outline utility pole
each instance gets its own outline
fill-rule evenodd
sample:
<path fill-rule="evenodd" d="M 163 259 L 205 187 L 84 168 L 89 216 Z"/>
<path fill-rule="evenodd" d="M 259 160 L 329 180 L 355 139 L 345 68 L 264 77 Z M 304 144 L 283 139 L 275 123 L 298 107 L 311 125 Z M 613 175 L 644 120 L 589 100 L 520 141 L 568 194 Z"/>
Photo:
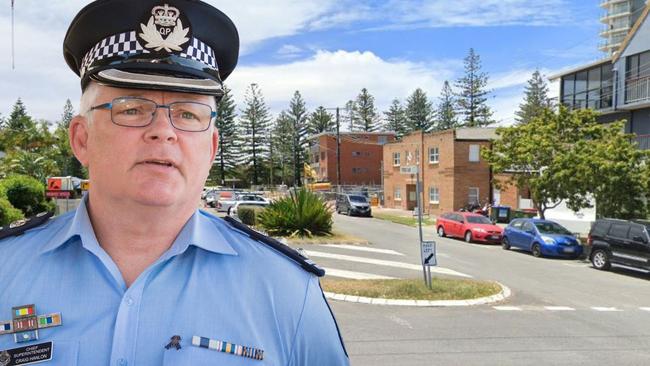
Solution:
<path fill-rule="evenodd" d="M 341 191 L 340 190 L 341 182 L 341 171 L 340 166 L 341 168 L 340 158 L 341 154 L 340 149 L 340 111 L 338 106 L 336 109 L 336 120 L 337 142 L 337 190 Z"/>

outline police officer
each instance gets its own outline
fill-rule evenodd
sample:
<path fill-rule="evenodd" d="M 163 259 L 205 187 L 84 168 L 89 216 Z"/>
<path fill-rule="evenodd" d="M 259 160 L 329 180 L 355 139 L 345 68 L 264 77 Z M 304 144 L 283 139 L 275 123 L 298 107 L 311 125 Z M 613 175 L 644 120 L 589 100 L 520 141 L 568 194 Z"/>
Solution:
<path fill-rule="evenodd" d="M 71 23 L 64 41 L 64 59 L 81 78 L 82 93 L 80 114 L 71 121 L 69 137 L 74 154 L 89 171 L 91 186 L 78 210 L 55 218 L 39 217 L 3 230 L 0 245 L 0 322 L 0 362 L 0 366 L 47 360 L 53 365 L 348 365 L 348 358 L 335 321 L 318 283 L 323 271 L 296 252 L 233 221 L 224 221 L 196 208 L 219 142 L 214 123 L 216 106 L 223 94 L 223 83 L 237 63 L 239 43 L 237 29 L 226 15 L 204 2 L 193 0 L 97 0 L 82 9 Z"/>

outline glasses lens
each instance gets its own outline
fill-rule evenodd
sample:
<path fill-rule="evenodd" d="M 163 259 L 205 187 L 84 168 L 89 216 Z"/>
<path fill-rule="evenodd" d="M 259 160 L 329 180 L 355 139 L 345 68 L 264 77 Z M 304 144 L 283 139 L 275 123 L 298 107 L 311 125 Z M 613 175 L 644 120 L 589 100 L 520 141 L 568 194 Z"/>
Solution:
<path fill-rule="evenodd" d="M 205 130 L 209 127 L 212 116 L 212 110 L 210 106 L 205 104 L 194 102 L 176 102 L 170 104 L 170 112 L 173 126 L 178 129 L 188 131 L 201 131 Z"/>
<path fill-rule="evenodd" d="M 137 127 L 149 124 L 156 109 L 156 104 L 152 101 L 136 98 L 118 98 L 113 101 L 112 106 L 112 118 L 114 123 L 124 126 L 133 126 Z"/>

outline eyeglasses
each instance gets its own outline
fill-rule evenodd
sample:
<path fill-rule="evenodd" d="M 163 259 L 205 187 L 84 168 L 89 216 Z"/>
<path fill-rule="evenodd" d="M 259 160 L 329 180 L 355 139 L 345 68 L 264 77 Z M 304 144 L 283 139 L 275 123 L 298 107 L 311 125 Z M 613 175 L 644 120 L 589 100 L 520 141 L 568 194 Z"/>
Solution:
<path fill-rule="evenodd" d="M 115 99 L 111 102 L 91 107 L 89 110 L 106 109 L 111 111 L 111 119 L 114 124 L 126 127 L 145 127 L 149 125 L 153 122 L 154 116 L 158 108 L 167 108 L 169 118 L 173 127 L 179 130 L 191 132 L 200 132 L 208 129 L 212 120 L 217 114 L 209 105 L 197 102 L 175 102 L 164 105 L 155 102 L 144 98 L 134 97 L 121 97 Z"/>

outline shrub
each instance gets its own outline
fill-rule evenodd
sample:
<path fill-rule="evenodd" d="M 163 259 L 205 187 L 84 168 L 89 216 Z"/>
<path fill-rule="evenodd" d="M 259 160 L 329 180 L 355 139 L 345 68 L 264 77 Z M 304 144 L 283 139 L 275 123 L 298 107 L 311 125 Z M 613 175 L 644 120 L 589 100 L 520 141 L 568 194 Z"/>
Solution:
<path fill-rule="evenodd" d="M 255 206 L 240 206 L 237 210 L 237 215 L 242 222 L 243 223 L 250 226 L 255 226 L 258 222 L 258 216 L 264 209 L 263 207 Z"/>
<path fill-rule="evenodd" d="M 313 193 L 303 189 L 296 191 L 292 191 L 289 196 L 280 199 L 270 204 L 264 211 L 259 214 L 258 222 L 270 235 L 288 236 L 292 237 L 296 236 L 305 237 L 331 235 L 332 227 L 332 213 L 326 203 Z"/>
<path fill-rule="evenodd" d="M 8 199 L 12 206 L 20 210 L 28 217 L 33 216 L 40 212 L 53 209 L 53 205 L 45 199 L 45 185 L 40 182 L 35 178 L 23 175 L 12 175 L 0 181 L 0 193 Z"/>
<path fill-rule="evenodd" d="M 24 218 L 22 211 L 13 207 L 9 201 L 4 197 L 0 197 L 0 225 L 4 226 L 21 219 Z"/>

